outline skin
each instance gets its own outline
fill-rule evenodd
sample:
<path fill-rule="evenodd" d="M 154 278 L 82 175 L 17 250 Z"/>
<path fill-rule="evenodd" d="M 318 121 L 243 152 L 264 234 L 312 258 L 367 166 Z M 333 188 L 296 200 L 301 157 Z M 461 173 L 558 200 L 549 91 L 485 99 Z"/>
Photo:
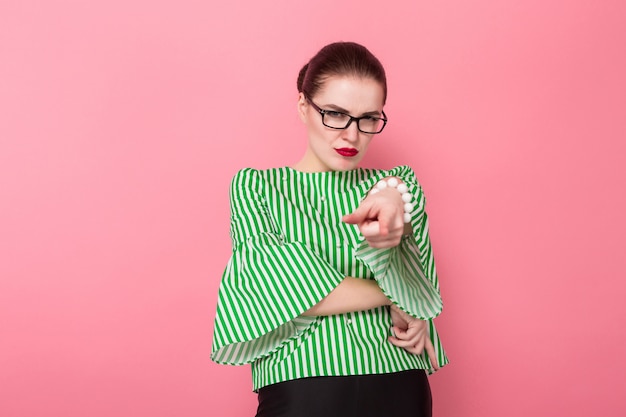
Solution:
<path fill-rule="evenodd" d="M 375 281 L 346 277 L 330 294 L 303 314 L 314 316 L 339 314 L 366 310 L 383 306 L 390 306 L 394 335 L 387 340 L 393 344 L 415 354 L 427 352 L 435 370 L 439 368 L 433 346 L 428 334 L 428 324 L 407 314 L 394 305 L 382 292 Z M 354 121 L 348 128 L 341 130 L 332 129 L 323 125 L 320 113 L 309 102 L 301 92 L 297 104 L 298 115 L 306 127 L 308 139 L 307 147 L 303 158 L 293 165 L 294 169 L 304 172 L 318 172 L 355 170 L 365 154 L 374 135 L 360 132 Z M 343 217 L 344 222 L 357 225 L 362 235 L 373 248 L 390 248 L 398 245 L 404 233 L 411 233 L 410 225 L 405 225 L 403 221 L 404 207 L 399 193 L 392 189 L 385 189 L 378 193 L 366 197 L 355 211 Z M 383 105 L 383 87 L 374 79 L 349 76 L 331 76 L 326 79 L 323 86 L 312 99 L 322 109 L 340 111 L 357 117 L 373 113 L 382 115 Z M 335 151 L 341 148 L 358 149 L 358 154 L 352 157 L 345 157 Z"/>

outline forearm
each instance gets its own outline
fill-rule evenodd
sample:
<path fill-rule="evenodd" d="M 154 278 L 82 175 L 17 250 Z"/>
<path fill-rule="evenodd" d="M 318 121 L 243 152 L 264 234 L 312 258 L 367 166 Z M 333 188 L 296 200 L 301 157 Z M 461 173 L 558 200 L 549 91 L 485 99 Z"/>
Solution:
<path fill-rule="evenodd" d="M 350 312 L 368 310 L 374 308 L 391 304 L 391 302 L 383 293 L 375 280 L 368 280 L 351 277 L 346 277 L 335 289 L 317 304 L 302 314 L 306 316 L 325 316 Z"/>

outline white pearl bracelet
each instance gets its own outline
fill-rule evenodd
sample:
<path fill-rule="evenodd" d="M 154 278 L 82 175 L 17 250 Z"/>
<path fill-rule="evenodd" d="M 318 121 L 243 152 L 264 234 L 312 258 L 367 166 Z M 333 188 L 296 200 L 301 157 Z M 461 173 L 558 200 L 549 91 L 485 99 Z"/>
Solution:
<path fill-rule="evenodd" d="M 411 214 L 414 208 L 414 204 L 412 202 L 413 197 L 411 193 L 409 193 L 408 188 L 405 183 L 401 183 L 395 178 L 390 178 L 387 180 L 382 180 L 378 182 L 375 186 L 370 192 L 371 195 L 375 194 L 388 187 L 394 188 L 401 193 L 401 196 L 404 203 L 404 214 L 403 218 L 405 223 L 411 223 Z"/>

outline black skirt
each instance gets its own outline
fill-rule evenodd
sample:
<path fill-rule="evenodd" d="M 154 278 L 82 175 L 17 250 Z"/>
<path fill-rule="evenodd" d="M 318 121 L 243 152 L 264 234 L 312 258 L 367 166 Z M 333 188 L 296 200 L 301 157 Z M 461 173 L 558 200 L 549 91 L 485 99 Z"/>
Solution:
<path fill-rule="evenodd" d="M 258 395 L 259 404 L 256 417 L 428 417 L 432 416 L 432 401 L 430 387 L 426 373 L 422 370 L 412 370 L 395 373 L 368 375 L 329 377 L 318 377 L 297 379 L 267 386 L 260 389 Z"/>

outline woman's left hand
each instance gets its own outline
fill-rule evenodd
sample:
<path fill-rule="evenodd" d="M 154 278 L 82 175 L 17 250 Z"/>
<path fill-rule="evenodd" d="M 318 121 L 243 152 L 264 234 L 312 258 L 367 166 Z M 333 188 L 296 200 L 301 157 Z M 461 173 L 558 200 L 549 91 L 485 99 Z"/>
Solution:
<path fill-rule="evenodd" d="M 375 194 L 370 195 L 362 201 L 358 208 L 352 213 L 344 216 L 342 220 L 346 223 L 351 224 L 356 224 L 364 238 L 373 248 L 389 248 L 397 246 L 400 242 L 404 231 L 404 203 L 399 192 L 392 188 L 386 188 Z"/>
<path fill-rule="evenodd" d="M 439 366 L 433 345 L 428 332 L 428 322 L 411 316 L 393 304 L 390 309 L 393 327 L 393 331 L 395 335 L 388 338 L 389 342 L 395 346 L 400 347 L 413 354 L 421 355 L 425 350 L 435 371 L 439 369 Z"/>

